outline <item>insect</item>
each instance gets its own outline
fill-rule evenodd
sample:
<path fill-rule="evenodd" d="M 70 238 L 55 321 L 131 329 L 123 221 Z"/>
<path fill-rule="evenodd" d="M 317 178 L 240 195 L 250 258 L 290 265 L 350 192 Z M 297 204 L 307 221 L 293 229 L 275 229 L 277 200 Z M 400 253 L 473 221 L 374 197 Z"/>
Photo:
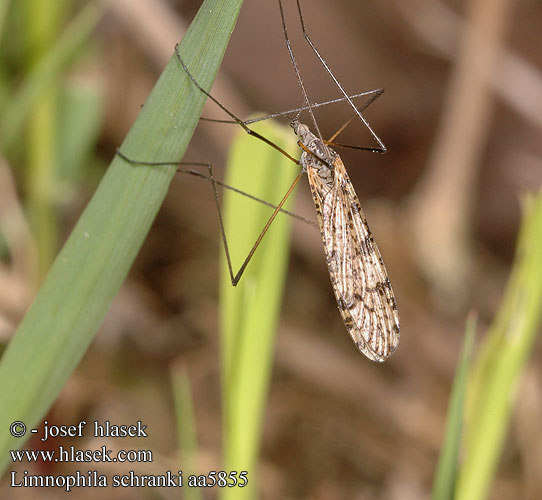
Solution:
<path fill-rule="evenodd" d="M 370 96 L 361 111 L 383 93 L 382 88 L 353 96 L 348 95 L 316 48 L 306 31 L 300 4 L 300 0 L 296 0 L 303 36 L 341 92 L 343 97 L 326 103 L 314 104 L 310 101 L 289 40 L 283 8 L 282 0 L 278 1 L 285 41 L 304 101 L 303 107 L 287 112 L 270 115 L 265 118 L 296 112 L 291 124 L 302 152 L 299 161 L 264 137 L 248 127 L 249 121 L 245 122 L 241 120 L 198 84 L 185 64 L 177 47 L 176 52 L 179 62 L 195 86 L 230 116 L 231 120 L 210 120 L 238 124 L 248 133 L 278 150 L 295 163 L 301 166 L 301 170 L 273 212 L 238 271 L 234 273 L 232 266 L 219 205 L 216 184 L 224 185 L 214 179 L 211 166 L 205 164 L 209 169 L 209 176 L 195 173 L 209 180 L 212 185 L 217 206 L 224 247 L 232 284 L 237 284 L 269 227 L 283 206 L 304 173 L 307 175 L 315 207 L 331 281 L 338 307 L 346 327 L 359 351 L 373 361 L 383 362 L 397 349 L 400 333 L 399 316 L 394 295 L 385 265 L 369 228 L 357 196 L 340 156 L 330 145 L 341 146 L 333 141 L 356 116 L 362 121 L 378 144 L 378 147 L 350 146 L 358 149 L 385 153 L 386 148 L 351 99 L 361 95 Z M 346 99 L 355 112 L 354 116 L 339 129 L 329 141 L 323 139 L 314 115 L 313 109 L 318 106 Z M 299 122 L 299 116 L 303 110 L 308 111 L 316 133 L 311 132 L 308 126 Z M 118 152 L 125 160 L 138 164 L 147 164 L 130 160 Z"/>
<path fill-rule="evenodd" d="M 392 287 L 383 261 L 367 223 L 358 199 L 340 156 L 312 133 L 306 125 L 294 121 L 292 125 L 303 150 L 300 162 L 307 174 L 319 224 L 331 282 L 341 315 L 346 327 L 358 349 L 371 360 L 382 362 L 397 348 L 399 340 L 399 316 Z"/>
<path fill-rule="evenodd" d="M 330 277 L 338 307 L 346 327 L 358 349 L 372 361 L 384 362 L 397 349 L 400 333 L 399 316 L 394 295 L 385 265 L 370 230 L 358 199 L 340 156 L 325 143 L 332 144 L 336 136 L 342 132 L 354 117 L 358 116 L 378 143 L 379 148 L 358 148 L 381 152 L 386 152 L 385 146 L 353 103 L 317 49 L 306 31 L 299 0 L 296 0 L 303 36 L 341 92 L 355 111 L 355 116 L 339 129 L 329 141 L 323 140 L 310 103 L 289 39 L 281 0 L 278 1 L 286 44 L 304 100 L 317 133 L 313 134 L 306 125 L 299 123 L 297 118 L 291 123 L 295 133 L 301 139 L 298 143 L 302 149 L 300 164 L 307 174 L 319 224 Z M 380 95 L 381 91 L 375 93 L 374 99 Z"/>

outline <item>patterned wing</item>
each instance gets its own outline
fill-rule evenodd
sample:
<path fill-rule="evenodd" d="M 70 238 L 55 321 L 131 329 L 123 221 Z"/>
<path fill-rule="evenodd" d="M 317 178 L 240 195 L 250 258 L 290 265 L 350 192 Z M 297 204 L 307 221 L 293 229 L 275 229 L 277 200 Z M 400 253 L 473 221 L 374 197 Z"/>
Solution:
<path fill-rule="evenodd" d="M 371 360 L 382 362 L 395 351 L 399 341 L 399 317 L 392 288 L 382 258 L 370 231 L 356 194 L 341 159 L 337 156 L 334 162 L 334 181 L 331 187 L 322 182 L 316 169 L 308 168 L 308 176 L 320 226 L 330 277 L 339 308 L 346 327 L 358 349 Z"/>

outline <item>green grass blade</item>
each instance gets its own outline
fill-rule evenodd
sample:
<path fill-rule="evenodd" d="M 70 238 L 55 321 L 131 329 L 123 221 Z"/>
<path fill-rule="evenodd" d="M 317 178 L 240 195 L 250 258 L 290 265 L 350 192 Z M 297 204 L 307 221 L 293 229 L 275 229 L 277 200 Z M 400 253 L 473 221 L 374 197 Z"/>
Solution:
<path fill-rule="evenodd" d="M 456 371 L 449 404 L 444 442 L 440 454 L 433 486 L 432 500 L 452 500 L 454 496 L 455 483 L 457 478 L 458 460 L 462 436 L 465 397 L 467 386 L 468 376 L 470 372 L 471 360 L 476 330 L 476 318 L 475 314 L 470 314 L 467 320 L 463 349 Z"/>
<path fill-rule="evenodd" d="M 236 287 L 232 287 L 224 259 L 221 271 L 221 325 L 224 425 L 224 470 L 248 471 L 248 486 L 241 489 L 222 489 L 220 498 L 255 498 L 257 494 L 256 470 L 262 422 L 272 363 L 275 331 L 278 321 L 288 260 L 289 230 L 292 221 L 287 216 L 279 214 Z M 268 201 L 278 203 L 299 171 L 298 167 L 275 150 L 240 131 L 228 162 L 227 183 Z M 234 193 L 225 193 L 224 208 L 225 223 L 234 269 L 238 269 L 273 210 Z M 291 130 L 266 123 L 256 127 L 259 132 L 287 150 L 295 152 L 295 141 Z"/>
<path fill-rule="evenodd" d="M 171 372 L 174 400 L 175 416 L 177 427 L 177 432 L 181 462 L 179 469 L 183 471 L 183 478 L 186 483 L 188 476 L 192 474 L 198 474 L 197 465 L 197 436 L 193 401 L 189 378 L 186 371 L 183 367 L 177 365 L 172 368 Z M 201 500 L 203 497 L 202 492 L 199 488 L 185 487 L 183 490 L 183 498 L 186 500 Z"/>
<path fill-rule="evenodd" d="M 32 105 L 25 129 L 25 158 L 26 162 L 25 175 L 27 212 L 37 248 L 38 258 L 38 274 L 36 283 L 40 283 L 48 270 L 58 250 L 59 232 L 59 222 L 56 209 L 56 182 L 58 175 L 59 112 L 60 80 L 58 72 L 53 70 L 47 86 L 42 88 L 42 92 L 35 94 L 40 98 Z M 51 48 L 69 14 L 71 4 L 70 0 L 62 0 L 49 4 L 32 0 L 22 0 L 19 5 L 23 15 L 22 27 L 25 34 L 25 64 L 31 70 L 45 57 L 52 52 Z M 64 44 L 70 48 L 63 53 L 74 52 L 73 48 L 82 46 L 85 42 L 84 38 L 71 37 L 70 42 Z M 92 16 L 85 15 L 81 18 L 87 22 L 86 31 L 94 25 Z M 62 69 L 60 64 L 57 69 Z"/>
<path fill-rule="evenodd" d="M 116 156 L 100 185 L 52 267 L 40 290 L 5 352 L 0 364 L 0 429 L 8 429 L 13 420 L 23 420 L 29 429 L 35 426 L 50 406 L 79 361 L 103 320 L 112 299 L 121 285 L 143 241 L 166 194 L 170 182 L 176 171 L 175 167 L 151 167 L 133 166 Z M 123 152 L 129 157 L 144 161 L 178 160 L 182 157 L 196 125 L 204 103 L 204 97 L 191 83 L 173 56 L 161 76 L 122 146 Z M 241 6 L 242 0 L 206 0 L 186 34 L 181 47 L 186 63 L 203 87 L 209 88 L 215 76 Z M 7 431 L 0 434 L 1 471 L 7 466 L 9 458 L 8 449 L 20 447 L 24 440 L 10 437 Z"/>
<path fill-rule="evenodd" d="M 8 8 L 9 10 L 10 1 L 8 0 L 0 0 L 0 42 L 1 44 L 4 32 L 4 24 L 7 16 Z"/>
<path fill-rule="evenodd" d="M 500 309 L 489 330 L 480 354 L 474 366 L 469 388 L 466 427 L 465 448 L 466 456 L 459 473 L 456 495 L 457 500 L 481 500 L 486 498 L 498 465 L 500 453 L 508 426 L 517 384 L 540 329 L 542 311 L 542 191 L 534 195 L 525 196 L 523 200 L 523 219 L 518 240 L 516 258 Z"/>
<path fill-rule="evenodd" d="M 66 29 L 62 35 L 51 47 L 36 66 L 32 69 L 15 96 L 8 102 L 1 118 L 0 144 L 2 151 L 6 150 L 20 134 L 23 126 L 33 108 L 43 92 L 47 89 L 58 75 L 73 59 L 77 53 L 88 40 L 89 36 L 101 17 L 101 9 L 92 3 L 84 7 Z"/>

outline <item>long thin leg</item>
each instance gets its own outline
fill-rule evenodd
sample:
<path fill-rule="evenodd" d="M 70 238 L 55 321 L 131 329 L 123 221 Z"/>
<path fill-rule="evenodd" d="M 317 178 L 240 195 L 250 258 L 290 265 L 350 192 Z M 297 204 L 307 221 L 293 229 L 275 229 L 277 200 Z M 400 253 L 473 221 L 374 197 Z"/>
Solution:
<path fill-rule="evenodd" d="M 146 166 L 181 166 L 179 165 L 205 167 L 209 170 L 210 175 L 205 175 L 200 172 L 195 170 L 178 168 L 177 172 L 192 175 L 214 183 L 223 188 L 241 195 L 268 207 L 276 210 L 278 206 L 253 195 L 216 179 L 212 175 L 212 164 L 204 162 L 150 162 L 135 160 L 128 157 L 117 148 L 116 154 L 128 163 L 135 165 Z M 319 227 L 316 223 L 288 210 L 280 208 L 279 212 L 299 221 L 319 229 Z"/>
<path fill-rule="evenodd" d="M 278 206 L 244 191 L 224 183 L 218 180 L 214 179 L 215 184 L 221 187 L 246 197 L 254 201 L 273 209 L 277 209 Z M 280 208 L 279 212 L 299 221 L 319 229 L 319 227 L 316 223 L 288 210 Z M 211 177 L 194 170 L 188 169 L 178 169 L 177 173 L 186 173 L 207 180 L 211 183 Z M 181 165 L 191 165 L 213 167 L 209 164 L 205 163 L 188 163 L 182 162 Z"/>
<path fill-rule="evenodd" d="M 211 184 L 215 201 L 223 245 L 231 281 L 233 286 L 237 285 L 256 250 L 278 213 L 283 213 L 317 228 L 319 227 L 313 222 L 282 208 L 302 176 L 303 172 L 298 174 L 278 205 L 274 205 L 266 201 L 221 182 L 215 179 L 212 164 L 200 162 L 149 162 L 133 160 L 129 158 L 117 149 L 117 154 L 124 160 L 131 164 L 145 166 L 168 166 L 187 165 L 207 167 L 209 173 L 208 177 L 196 171 L 188 169 L 177 169 L 181 173 L 187 173 L 208 180 Z M 274 209 L 274 210 L 236 274 L 233 270 L 229 248 L 226 235 L 218 193 L 217 185 L 238 193 Z"/>
<path fill-rule="evenodd" d="M 236 286 L 243 274 L 248 264 L 252 258 L 255 252 L 269 228 L 284 204 L 292 193 L 295 187 L 301 178 L 304 172 L 300 172 L 296 177 L 288 190 L 276 208 L 271 215 L 255 242 L 250 251 L 235 276 L 232 269 L 231 261 L 228 258 L 228 264 L 232 285 Z M 223 241 L 226 245 L 225 234 L 223 231 Z M 214 188 L 216 194 L 216 185 L 213 183 Z M 222 220 L 221 222 L 222 228 L 223 226 Z"/>
<path fill-rule="evenodd" d="M 347 128 L 357 115 L 355 114 L 341 126 L 326 142 L 332 143 L 335 139 L 338 136 Z M 365 102 L 362 110 L 366 108 L 379 97 L 383 94 L 384 90 L 382 89 L 377 89 L 370 92 L 373 94 L 370 99 Z"/>
<path fill-rule="evenodd" d="M 292 119 L 289 115 L 303 111 L 308 110 L 308 105 L 284 111 L 278 112 L 246 120 L 242 121 L 246 125 L 274 118 L 285 116 L 291 120 Z M 310 105 L 313 109 L 331 104 L 342 102 L 348 99 L 344 97 L 338 98 L 318 103 L 315 103 Z M 367 91 L 347 96 L 351 99 L 366 96 L 370 96 L 376 93 L 380 95 L 383 91 L 383 89 L 376 89 Z M 204 117 L 200 117 L 200 120 L 218 123 L 237 124 L 239 123 L 234 120 L 217 119 Z M 374 99 L 370 99 L 368 102 L 361 106 L 361 110 L 365 109 Z"/>
<path fill-rule="evenodd" d="M 347 128 L 357 115 L 355 114 L 333 134 L 332 137 L 324 141 L 327 145 L 366 151 L 382 153 L 382 149 L 377 147 L 367 147 L 344 144 L 334 142 L 334 139 Z M 290 115 L 291 113 L 309 110 L 308 105 L 290 110 L 271 114 L 247 120 L 243 122 L 246 125 L 273 118 Z M 383 94 L 384 89 L 376 89 L 349 96 L 351 98 L 355 98 L 363 96 L 371 96 L 358 109 L 362 111 Z M 201 117 L 200 120 L 217 123 L 230 124 L 239 124 L 234 120 L 216 119 Z M 347 100 L 343 97 L 320 103 L 310 104 L 310 108 L 314 108 Z"/>
<path fill-rule="evenodd" d="M 354 110 L 356 114 L 368 129 L 375 140 L 377 142 L 382 153 L 386 152 L 387 150 L 383 142 L 373 130 L 367 120 L 363 117 L 361 113 L 355 105 L 331 70 L 328 65 L 315 46 L 306 30 L 300 4 L 300 0 L 296 0 L 298 9 L 303 36 L 331 78 Z M 282 5 L 281 7 L 281 14 L 282 12 Z"/>
<path fill-rule="evenodd" d="M 291 155 L 268 139 L 257 132 L 251 129 L 240 119 L 229 110 L 206 90 L 202 88 L 193 76 L 185 64 L 179 52 L 179 46 L 178 43 L 175 47 L 176 56 L 184 70 L 191 80 L 196 88 L 203 93 L 214 102 L 238 124 L 250 135 L 255 137 L 277 150 L 293 162 L 298 165 L 300 164 L 298 160 L 292 157 Z"/>
<path fill-rule="evenodd" d="M 362 107 L 362 111 L 383 93 L 383 89 L 378 89 L 349 96 L 334 75 L 327 64 L 314 45 L 306 31 L 300 4 L 300 0 L 296 0 L 302 29 L 303 35 L 328 73 L 342 93 L 344 97 L 320 103 L 310 103 L 289 39 L 281 0 L 278 0 L 284 35 L 288 51 L 303 95 L 304 105 L 298 108 L 265 116 L 250 120 L 244 121 L 240 119 L 199 84 L 185 64 L 179 51 L 179 45 L 176 43 L 175 50 L 176 56 L 184 70 L 191 80 L 195 87 L 208 97 L 233 119 L 233 122 L 228 121 L 202 118 L 204 120 L 225 123 L 235 123 L 242 127 L 246 132 L 264 142 L 278 151 L 295 163 L 299 165 L 299 161 L 294 158 L 284 150 L 265 137 L 248 127 L 248 124 L 267 119 L 289 114 L 296 111 L 298 117 L 302 110 L 308 110 L 312 121 L 320 139 L 325 143 L 314 115 L 313 108 L 347 100 L 361 120 L 367 127 L 379 145 L 379 148 L 369 148 L 336 144 L 339 146 L 379 152 L 386 152 L 386 147 L 354 104 L 352 99 L 364 95 L 373 95 Z M 343 126 L 333 137 L 337 136 L 347 126 Z M 331 139 L 328 143 L 333 144 Z"/>
<path fill-rule="evenodd" d="M 385 152 L 381 148 L 369 147 L 357 146 L 345 144 L 336 143 L 335 140 L 350 124 L 356 117 L 358 115 L 354 114 L 351 118 L 346 121 L 330 138 L 324 141 L 327 145 L 332 146 L 374 152 L 381 153 Z M 384 90 L 382 89 L 377 89 L 373 91 L 370 91 L 372 95 L 370 99 L 367 100 L 361 108 L 360 111 L 362 111 L 366 108 L 379 97 L 383 94 Z"/>
<path fill-rule="evenodd" d="M 256 250 L 278 213 L 282 211 L 282 207 L 289 197 L 302 176 L 303 172 L 298 174 L 278 205 L 276 207 L 262 230 L 256 240 L 244 261 L 237 272 L 238 273 L 234 273 L 228 244 L 225 231 L 217 188 L 217 182 L 214 178 L 212 164 L 203 164 L 199 163 L 195 165 L 206 165 L 209 170 L 209 179 L 211 183 L 219 220 L 220 229 L 229 272 L 232 285 L 236 286 L 253 256 Z"/>

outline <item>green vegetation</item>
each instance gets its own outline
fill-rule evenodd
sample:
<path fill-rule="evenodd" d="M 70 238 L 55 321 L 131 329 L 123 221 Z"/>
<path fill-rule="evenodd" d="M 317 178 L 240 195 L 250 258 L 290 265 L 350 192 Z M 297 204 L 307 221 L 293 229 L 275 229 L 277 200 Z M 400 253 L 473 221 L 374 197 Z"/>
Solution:
<path fill-rule="evenodd" d="M 131 165 L 117 156 L 113 160 L 94 195 L 50 270 L 34 302 L 28 311 L 3 355 L 0 365 L 0 428 L 7 429 L 13 420 L 23 420 L 29 429 L 36 425 L 51 405 L 91 342 L 146 236 L 176 171 L 174 166 L 148 167 Z M 176 58 L 172 57 L 121 147 L 128 157 L 148 162 L 181 159 L 197 123 L 206 97 L 197 90 L 179 65 Z M 205 88 L 209 88 L 217 72 L 241 5 L 241 0 L 206 0 L 182 41 L 180 51 L 194 75 Z M 23 445 L 23 440 L 13 438 L 6 431 L 0 435 L 1 469 L 6 468 L 9 457 L 8 450 Z"/>
<path fill-rule="evenodd" d="M 517 385 L 540 330 L 542 314 L 542 227 L 542 192 L 526 195 L 523 200 L 523 219 L 519 234 L 515 261 L 500 308 L 485 337 L 479 353 L 470 369 L 468 359 L 474 326 L 469 323 L 463 356 L 458 367 L 448 415 L 448 428 L 440 459 L 433 492 L 433 499 L 480 500 L 487 497 L 498 466 L 501 451 L 510 420 Z M 465 374 L 469 369 L 469 385 L 465 386 Z M 464 421 L 462 426 L 459 418 L 462 412 Z"/>

